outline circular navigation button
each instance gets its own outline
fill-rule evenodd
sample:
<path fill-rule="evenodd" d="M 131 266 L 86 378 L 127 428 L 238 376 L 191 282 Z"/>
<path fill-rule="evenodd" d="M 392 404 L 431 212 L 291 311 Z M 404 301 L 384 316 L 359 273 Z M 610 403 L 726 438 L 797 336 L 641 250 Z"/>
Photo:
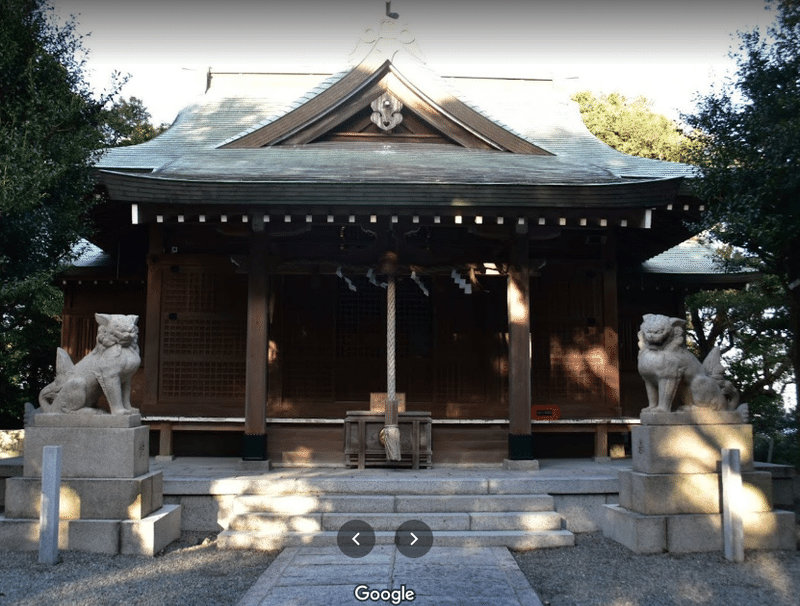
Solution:
<path fill-rule="evenodd" d="M 410 520 L 403 523 L 397 530 L 395 536 L 395 543 L 399 551 L 405 556 L 409 558 L 418 558 L 424 556 L 431 549 L 433 542 L 433 533 L 429 526 L 423 522 L 418 520 Z"/>
<path fill-rule="evenodd" d="M 349 557 L 354 558 L 360 558 L 369 554 L 375 545 L 375 533 L 372 527 L 367 523 L 361 520 L 350 520 L 341 526 L 337 535 L 337 543 L 340 550 Z"/>

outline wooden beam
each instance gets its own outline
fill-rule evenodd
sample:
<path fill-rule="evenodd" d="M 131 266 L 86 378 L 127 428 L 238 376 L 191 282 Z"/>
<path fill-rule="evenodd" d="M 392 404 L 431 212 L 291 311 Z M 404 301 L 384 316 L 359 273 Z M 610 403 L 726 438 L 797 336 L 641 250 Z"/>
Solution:
<path fill-rule="evenodd" d="M 513 235 L 511 254 L 507 283 L 507 297 L 509 332 L 509 460 L 527 460 L 533 458 L 531 426 L 531 391 L 530 288 L 528 241 L 527 234 L 521 235 Z"/>
<path fill-rule="evenodd" d="M 247 460 L 266 460 L 266 410 L 268 394 L 268 304 L 269 300 L 267 268 L 267 238 L 263 231 L 255 231 L 251 236 L 248 281 L 245 410 L 245 440 L 243 458 Z"/>

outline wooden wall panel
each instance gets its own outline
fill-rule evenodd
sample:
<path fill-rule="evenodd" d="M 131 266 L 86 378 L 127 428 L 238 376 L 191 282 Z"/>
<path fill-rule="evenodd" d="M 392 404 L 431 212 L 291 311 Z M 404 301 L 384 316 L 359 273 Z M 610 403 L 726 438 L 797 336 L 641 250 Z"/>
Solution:
<path fill-rule="evenodd" d="M 607 366 L 612 362 L 606 350 L 603 273 L 591 265 L 585 267 L 549 272 L 532 281 L 531 301 L 532 365 L 533 404 L 559 405 L 562 418 L 577 418 L 591 416 L 614 416 L 616 412 L 606 396 Z"/>
<path fill-rule="evenodd" d="M 303 425 L 274 423 L 267 426 L 268 455 L 273 462 L 300 465 L 342 465 L 344 461 L 343 449 L 344 433 L 343 425 L 315 424 Z M 507 457 L 508 443 L 507 425 L 434 425 L 432 431 L 433 463 L 439 465 L 452 465 L 499 464 Z"/>
<path fill-rule="evenodd" d="M 358 276 L 349 277 L 357 289 L 353 292 L 344 280 L 333 276 L 283 276 L 278 302 L 282 319 L 279 349 L 283 396 L 281 403 L 269 406 L 271 416 L 341 418 L 347 410 L 368 410 L 369 393 L 386 391 L 386 329 L 385 290 Z M 500 288 L 466 294 L 448 278 L 425 279 L 429 297 L 410 279 L 398 280 L 397 337 L 397 390 L 406 393 L 411 409 L 431 411 L 435 418 L 503 418 L 507 413 L 504 367 L 505 343 L 503 339 L 505 318 L 504 290 Z"/>

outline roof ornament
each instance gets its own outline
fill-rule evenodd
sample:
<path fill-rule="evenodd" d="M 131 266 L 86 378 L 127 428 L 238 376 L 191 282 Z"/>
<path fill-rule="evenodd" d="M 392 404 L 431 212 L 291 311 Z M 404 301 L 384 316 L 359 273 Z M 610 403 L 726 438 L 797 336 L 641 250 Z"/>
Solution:
<path fill-rule="evenodd" d="M 410 59 L 413 63 L 425 64 L 425 59 L 416 42 L 416 38 L 406 22 L 399 22 L 399 14 L 391 11 L 390 2 L 386 2 L 386 16 L 382 17 L 378 25 L 367 27 L 350 56 L 350 63 L 357 64 L 371 54 L 376 58 L 402 61 Z"/>
<path fill-rule="evenodd" d="M 403 118 L 401 111 L 404 105 L 400 101 L 388 92 L 386 92 L 370 103 L 373 112 L 370 117 L 371 121 L 381 129 L 388 132 L 401 123 Z"/>

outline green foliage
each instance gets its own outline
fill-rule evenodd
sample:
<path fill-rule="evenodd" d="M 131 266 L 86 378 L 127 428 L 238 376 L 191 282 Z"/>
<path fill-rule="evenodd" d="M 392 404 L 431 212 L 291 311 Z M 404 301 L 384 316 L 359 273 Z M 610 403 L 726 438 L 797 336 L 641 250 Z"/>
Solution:
<path fill-rule="evenodd" d="M 734 57 L 737 64 L 735 76 L 717 90 L 699 100 L 697 114 L 683 117 L 695 130 L 696 144 L 690 155 L 690 161 L 699 167 L 700 178 L 694 184 L 695 191 L 707 203 L 707 210 L 698 228 L 707 229 L 716 237 L 746 251 L 758 260 L 760 271 L 775 278 L 785 296 L 789 315 L 788 350 L 796 380 L 800 370 L 800 289 L 795 281 L 800 279 L 800 132 L 800 0 L 777 0 L 770 3 L 777 13 L 775 23 L 763 34 L 758 30 L 740 34 L 740 49 Z M 796 417 L 794 430 L 800 440 L 800 417 Z"/>
<path fill-rule="evenodd" d="M 53 275 L 73 254 L 75 244 L 88 233 L 87 213 L 93 202 L 91 168 L 102 145 L 102 114 L 109 97 L 94 98 L 82 74 L 86 54 L 72 21 L 60 26 L 54 19 L 52 8 L 43 0 L 5 0 L 0 3 L 0 311 L 0 416 L 19 420 L 25 399 L 31 399 L 49 376 L 51 381 L 57 336 L 60 293 L 51 286 Z"/>
<path fill-rule="evenodd" d="M 110 108 L 104 112 L 104 124 L 105 144 L 110 147 L 134 145 L 145 142 L 159 135 L 169 127 L 166 123 L 156 127 L 150 123 L 151 115 L 144 106 L 141 100 L 136 97 L 131 97 L 127 99 L 121 99 Z"/>
<path fill-rule="evenodd" d="M 618 93 L 596 96 L 587 90 L 572 95 L 572 100 L 578 102 L 584 123 L 590 132 L 611 147 L 626 154 L 660 160 L 682 162 L 686 160 L 691 141 L 676 123 L 668 118 L 652 111 L 652 102 L 641 96 L 631 100 Z"/>
<path fill-rule="evenodd" d="M 37 402 L 38 393 L 42 387 L 53 380 L 54 372 L 55 350 L 60 340 L 60 325 L 59 316 L 63 303 L 63 293 L 52 284 L 49 273 L 40 273 L 21 283 L 17 289 L 18 301 L 11 313 L 5 313 L 0 316 L 0 415 L 0 427 L 10 428 L 21 427 L 22 407 L 26 401 Z"/>
<path fill-rule="evenodd" d="M 710 229 L 721 240 L 742 248 L 759 258 L 769 273 L 788 279 L 791 264 L 795 278 L 800 267 L 800 178 L 800 114 L 800 3 L 794 0 L 777 2 L 778 20 L 764 37 L 758 30 L 741 34 L 740 52 L 736 57 L 738 68 L 734 80 L 699 101 L 697 114 L 685 117 L 689 124 L 697 129 L 696 139 L 699 145 L 691 155 L 691 161 L 700 167 L 701 178 L 695 185 L 696 191 L 709 203 L 703 226 Z"/>
<path fill-rule="evenodd" d="M 790 328 L 789 305 L 784 292 L 774 277 L 767 276 L 753 282 L 744 290 L 701 291 L 687 297 L 688 325 L 690 338 L 698 356 L 702 360 L 714 346 L 719 346 L 725 358 L 727 377 L 739 388 L 742 402 L 748 403 L 755 434 L 763 437 L 762 443 L 771 437 L 780 442 L 790 434 L 792 429 L 791 416 L 784 410 L 784 395 L 792 387 L 793 375 L 790 354 Z M 773 453 L 773 463 L 794 464 L 794 460 L 780 459 L 791 454 L 782 446 Z"/>

